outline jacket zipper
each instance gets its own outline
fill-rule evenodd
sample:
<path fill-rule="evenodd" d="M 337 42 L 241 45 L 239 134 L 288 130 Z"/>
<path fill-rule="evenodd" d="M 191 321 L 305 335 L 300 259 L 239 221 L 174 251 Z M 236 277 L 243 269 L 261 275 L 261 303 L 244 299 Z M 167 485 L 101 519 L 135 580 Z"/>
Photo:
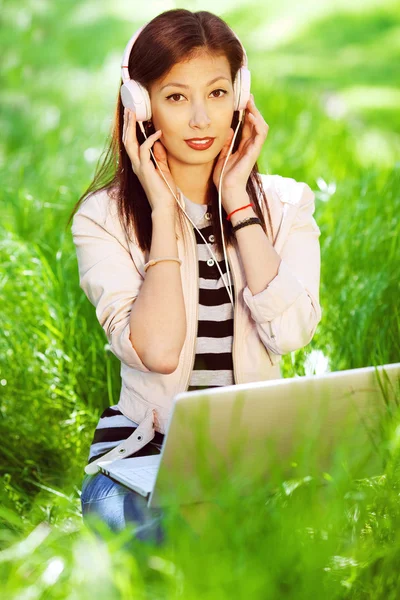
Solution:
<path fill-rule="evenodd" d="M 237 336 L 235 336 L 235 328 L 236 318 L 238 299 L 238 293 L 234 270 L 235 269 L 231 268 L 232 275 L 235 295 L 234 316 L 234 333 L 233 340 L 232 355 L 234 367 L 234 375 L 237 374 L 237 370 L 235 370 L 235 341 Z M 273 367 L 273 362 L 269 351 L 267 347 L 265 346 L 271 365 Z M 235 384 L 239 383 L 237 378 L 235 376 Z M 269 326 L 272 334 L 272 328 L 269 322 Z M 231 262 L 228 261 L 231 267 Z"/>
<path fill-rule="evenodd" d="M 281 229 L 286 216 L 287 210 L 287 206 L 288 205 L 284 204 L 281 218 L 277 233 L 276 234 L 272 244 L 275 249 L 276 241 L 277 239 Z M 271 322 L 268 322 L 270 333 L 270 337 L 273 338 L 275 337 L 272 327 Z M 272 366 L 273 366 L 273 362 L 269 351 L 267 347 L 265 345 L 267 352 L 268 356 Z"/>
<path fill-rule="evenodd" d="M 229 252 L 227 248 L 227 253 L 228 265 L 232 274 L 233 283 L 234 289 L 234 305 L 233 328 L 233 336 L 232 353 L 233 369 L 234 383 L 235 385 L 239 383 L 238 373 L 237 366 L 235 358 L 236 358 L 236 351 L 235 353 L 236 341 L 237 335 L 235 335 L 235 329 L 237 329 L 236 324 L 236 315 L 238 310 L 237 308 L 238 300 L 237 281 L 235 277 L 234 268 L 232 267 L 232 263 L 229 259 Z M 227 276 L 227 270 L 226 273 Z"/>
<path fill-rule="evenodd" d="M 198 286 L 199 271 L 198 264 L 198 259 L 196 255 L 196 240 L 193 228 L 191 227 L 187 227 L 190 231 L 190 235 L 193 242 L 192 247 L 194 251 L 196 260 L 195 261 L 195 271 L 196 275 L 195 280 L 197 288 L 197 297 L 195 305 L 196 305 L 196 316 L 194 326 L 194 338 L 192 341 L 193 355 L 192 353 L 191 367 L 190 367 L 186 382 L 185 387 L 183 391 L 187 391 L 189 384 L 190 380 L 190 376 L 192 372 L 195 360 L 195 352 L 196 332 L 198 321 L 198 291 L 199 293 Z"/>
<path fill-rule="evenodd" d="M 271 363 L 271 366 L 273 366 L 273 362 L 269 351 L 267 347 L 265 346 L 269 359 Z M 271 328 L 271 324 L 270 326 L 270 330 L 272 330 Z"/>

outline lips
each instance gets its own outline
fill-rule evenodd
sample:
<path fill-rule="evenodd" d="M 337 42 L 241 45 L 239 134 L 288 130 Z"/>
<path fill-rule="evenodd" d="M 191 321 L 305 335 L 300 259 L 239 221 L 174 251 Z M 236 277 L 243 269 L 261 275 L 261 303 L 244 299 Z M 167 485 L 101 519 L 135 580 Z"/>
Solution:
<path fill-rule="evenodd" d="M 211 147 L 214 141 L 214 138 L 209 138 L 204 142 L 200 140 L 185 140 L 185 141 L 190 148 L 197 150 L 205 150 Z"/>

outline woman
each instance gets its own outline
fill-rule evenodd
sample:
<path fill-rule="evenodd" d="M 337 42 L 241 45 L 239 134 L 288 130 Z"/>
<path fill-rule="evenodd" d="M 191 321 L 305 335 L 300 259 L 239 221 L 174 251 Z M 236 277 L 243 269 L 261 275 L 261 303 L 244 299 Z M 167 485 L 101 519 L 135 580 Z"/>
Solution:
<path fill-rule="evenodd" d="M 314 194 L 307 184 L 276 175 L 260 175 L 256 163 L 269 129 L 251 96 L 241 123 L 235 98 L 237 73 L 245 63 L 244 49 L 225 21 L 210 12 L 175 9 L 160 14 L 143 28 L 129 53 L 128 74 L 149 92 L 152 117 L 141 130 L 133 112 L 124 109 L 120 95 L 111 147 L 112 157 L 74 208 L 72 231 L 78 259 L 80 285 L 93 305 L 109 342 L 110 349 L 121 361 L 122 388 L 118 404 L 107 408 L 101 415 L 92 442 L 81 494 L 83 519 L 94 513 L 118 531 L 133 522 L 137 538 L 163 540 L 162 511 L 148 510 L 146 499 L 96 471 L 98 460 L 160 453 L 174 396 L 179 392 L 282 377 L 279 364 L 282 354 L 308 345 L 322 316 L 319 301 L 320 262 L 319 229 L 312 215 L 315 209 Z M 186 140 L 212 137 L 213 143 L 202 147 Z M 113 165 L 114 175 L 101 185 L 97 179 Z M 224 240 L 233 281 L 227 286 Z M 219 219 L 218 188 L 221 183 L 223 241 Z"/>

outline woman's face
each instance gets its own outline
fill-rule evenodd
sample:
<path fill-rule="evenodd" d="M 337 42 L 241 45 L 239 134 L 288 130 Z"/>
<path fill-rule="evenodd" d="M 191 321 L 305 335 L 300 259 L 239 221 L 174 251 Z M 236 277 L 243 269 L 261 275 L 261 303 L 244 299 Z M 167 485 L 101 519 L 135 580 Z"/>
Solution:
<path fill-rule="evenodd" d="M 210 56 L 210 54 L 203 53 L 189 61 L 176 64 L 165 77 L 154 82 L 149 89 L 152 111 L 152 119 L 155 130 L 162 129 L 162 134 L 159 139 L 167 150 L 169 162 L 183 163 L 192 165 L 212 163 L 223 147 L 228 137 L 234 112 L 234 97 L 229 64 L 226 56 Z M 187 138 L 215 137 L 214 142 L 209 149 L 199 151 L 191 148 L 185 141 Z"/>

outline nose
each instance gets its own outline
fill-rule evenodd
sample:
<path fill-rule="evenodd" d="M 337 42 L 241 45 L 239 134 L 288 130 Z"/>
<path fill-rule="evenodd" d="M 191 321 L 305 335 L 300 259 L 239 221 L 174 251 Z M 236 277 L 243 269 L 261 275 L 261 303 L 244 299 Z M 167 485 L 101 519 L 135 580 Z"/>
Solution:
<path fill-rule="evenodd" d="M 194 108 L 190 120 L 190 127 L 201 129 L 209 128 L 211 121 L 204 106 L 198 106 Z"/>

